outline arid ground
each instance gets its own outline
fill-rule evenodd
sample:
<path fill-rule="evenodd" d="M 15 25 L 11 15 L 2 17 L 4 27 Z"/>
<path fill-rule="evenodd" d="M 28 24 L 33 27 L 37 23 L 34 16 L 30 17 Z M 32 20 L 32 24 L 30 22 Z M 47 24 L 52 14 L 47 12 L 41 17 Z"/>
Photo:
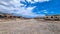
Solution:
<path fill-rule="evenodd" d="M 20 19 L 16 18 L 18 19 L 0 19 L 0 34 L 60 34 L 60 21 L 52 21 L 40 19 Z"/>

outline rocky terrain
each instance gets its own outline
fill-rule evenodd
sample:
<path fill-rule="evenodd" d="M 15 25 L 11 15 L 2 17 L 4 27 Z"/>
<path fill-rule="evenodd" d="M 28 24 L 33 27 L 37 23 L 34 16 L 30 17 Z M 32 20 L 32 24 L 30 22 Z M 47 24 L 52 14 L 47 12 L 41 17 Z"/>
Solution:
<path fill-rule="evenodd" d="M 60 21 L 52 21 L 40 19 L 21 19 L 15 18 L 17 19 L 0 19 L 0 34 L 60 34 Z"/>

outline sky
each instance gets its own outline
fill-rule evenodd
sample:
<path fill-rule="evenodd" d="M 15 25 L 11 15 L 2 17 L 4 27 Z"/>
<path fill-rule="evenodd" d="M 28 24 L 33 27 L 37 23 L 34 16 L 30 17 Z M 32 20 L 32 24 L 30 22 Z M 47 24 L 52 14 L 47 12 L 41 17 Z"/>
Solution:
<path fill-rule="evenodd" d="M 46 14 L 49 15 L 60 14 L 60 0 L 0 0 L 0 12 L 5 13 L 11 14 L 16 16 L 20 16 L 28 18 L 32 18 L 45 16 Z"/>

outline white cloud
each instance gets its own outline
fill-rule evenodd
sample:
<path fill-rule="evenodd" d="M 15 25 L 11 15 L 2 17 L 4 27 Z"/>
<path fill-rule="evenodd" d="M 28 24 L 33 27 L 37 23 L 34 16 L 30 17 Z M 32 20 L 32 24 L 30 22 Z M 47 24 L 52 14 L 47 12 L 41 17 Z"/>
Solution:
<path fill-rule="evenodd" d="M 30 0 L 26 0 L 26 1 L 33 3 L 40 2 L 47 2 L 51 0 L 32 0 L 34 1 Z M 19 0 L 22 1 L 26 2 L 25 1 L 25 0 Z"/>
<path fill-rule="evenodd" d="M 36 2 L 42 2 L 49 1 L 51 0 L 33 0 Z M 27 0 L 28 2 L 32 2 L 32 0 Z"/>
<path fill-rule="evenodd" d="M 48 12 L 47 10 L 43 10 L 43 11 L 46 15 Z"/>
<path fill-rule="evenodd" d="M 35 2 L 42 2 L 49 1 L 51 0 L 35 0 Z"/>
<path fill-rule="evenodd" d="M 0 0 L 0 12 L 10 13 L 19 14 L 21 16 L 29 16 L 34 17 L 42 15 L 40 14 L 41 15 L 33 13 L 32 10 L 33 8 L 34 10 L 35 6 L 33 7 L 27 7 L 29 8 L 21 7 L 21 6 L 25 4 L 21 4 L 20 1 L 24 1 L 25 3 L 25 0 L 8 0 L 10 1 L 6 0 Z M 32 3 L 37 2 L 41 2 L 48 1 L 50 0 L 37 0 L 31 1 L 33 0 L 27 0 L 27 1 Z"/>

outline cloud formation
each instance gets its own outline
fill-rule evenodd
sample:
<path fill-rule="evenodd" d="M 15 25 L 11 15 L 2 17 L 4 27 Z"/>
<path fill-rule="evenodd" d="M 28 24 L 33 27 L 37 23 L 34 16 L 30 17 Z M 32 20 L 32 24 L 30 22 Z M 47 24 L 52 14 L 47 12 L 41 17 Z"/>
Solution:
<path fill-rule="evenodd" d="M 13 12 L 13 15 L 26 17 L 32 17 L 30 18 L 40 16 L 45 16 L 41 14 L 36 14 L 31 11 L 37 6 L 29 7 L 26 8 L 26 3 L 29 2 L 27 3 L 31 2 L 30 3 L 43 2 L 48 2 L 50 0 L 0 0 L 0 12 L 5 13 L 7 13 L 12 14 Z M 25 4 L 20 3 L 20 1 L 25 2 Z"/>

